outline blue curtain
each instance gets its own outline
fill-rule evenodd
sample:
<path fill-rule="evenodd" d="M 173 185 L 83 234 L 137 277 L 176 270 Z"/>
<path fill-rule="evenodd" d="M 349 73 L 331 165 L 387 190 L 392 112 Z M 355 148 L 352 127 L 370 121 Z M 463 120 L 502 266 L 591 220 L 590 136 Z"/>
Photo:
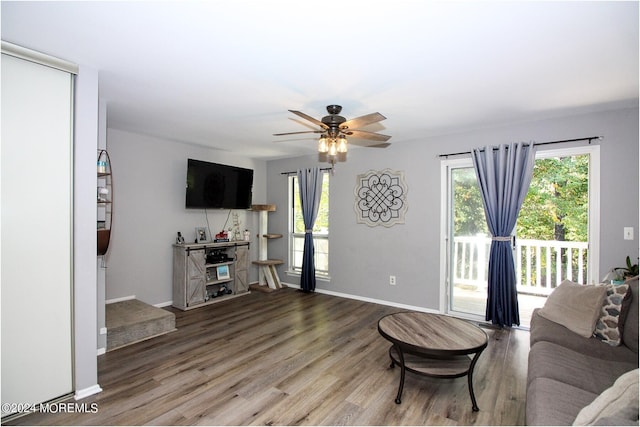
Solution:
<path fill-rule="evenodd" d="M 488 228 L 492 236 L 488 269 L 488 293 L 485 319 L 500 326 L 520 325 L 515 271 L 511 240 L 521 206 L 528 191 L 535 161 L 535 144 L 518 143 L 496 147 L 477 148 L 472 151 L 472 158 L 482 196 Z"/>
<path fill-rule="evenodd" d="M 305 228 L 304 247 L 300 287 L 305 292 L 314 292 L 316 283 L 315 276 L 314 249 L 313 236 L 312 232 L 318 212 L 322 190 L 322 174 L 318 167 L 310 169 L 298 170 L 297 174 L 301 206 Z"/>

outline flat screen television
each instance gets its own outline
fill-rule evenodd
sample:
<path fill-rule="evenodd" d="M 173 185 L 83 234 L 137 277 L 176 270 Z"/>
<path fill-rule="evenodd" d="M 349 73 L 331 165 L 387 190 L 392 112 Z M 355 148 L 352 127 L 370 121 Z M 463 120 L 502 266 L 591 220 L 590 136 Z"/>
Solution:
<path fill-rule="evenodd" d="M 253 170 L 192 159 L 188 159 L 185 208 L 237 209 L 250 209 L 252 200 Z"/>

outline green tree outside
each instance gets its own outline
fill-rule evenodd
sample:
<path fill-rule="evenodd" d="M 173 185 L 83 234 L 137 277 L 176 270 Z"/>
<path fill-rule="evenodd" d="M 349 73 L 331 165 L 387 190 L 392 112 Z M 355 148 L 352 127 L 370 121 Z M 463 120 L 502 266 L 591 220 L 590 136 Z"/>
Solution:
<path fill-rule="evenodd" d="M 522 207 L 516 228 L 518 238 L 525 239 L 550 240 L 586 242 L 588 237 L 588 181 L 589 155 L 582 155 L 536 160 L 530 187 Z M 454 181 L 454 223 L 455 235 L 475 235 L 479 233 L 487 233 L 486 221 L 480 192 L 475 173 L 472 168 L 456 170 Z"/>
<path fill-rule="evenodd" d="M 312 233 L 327 234 L 329 230 L 329 174 L 323 172 L 322 192 L 319 209 L 315 224 Z M 301 206 L 298 182 L 297 176 L 293 176 L 294 201 L 294 233 L 305 233 L 305 228 Z"/>
<path fill-rule="evenodd" d="M 529 190 L 522 207 L 516 227 L 516 234 L 519 239 L 526 239 L 555 241 L 588 242 L 588 207 L 589 155 L 576 156 L 556 157 L 536 160 Z M 480 234 L 489 235 L 479 188 L 473 168 L 455 170 L 453 182 L 454 190 L 454 228 L 455 236 L 473 236 Z M 555 255 L 551 257 L 551 265 L 547 265 L 546 254 L 542 253 L 540 259 L 543 270 L 549 268 L 553 272 L 551 281 L 555 281 L 556 261 Z M 577 252 L 573 250 L 571 264 L 576 278 L 579 261 Z M 561 257 L 566 264 L 566 250 L 562 251 Z M 521 255 L 523 266 L 526 262 L 524 250 Z M 583 268 L 586 273 L 586 257 L 583 257 Z M 532 272 L 532 282 L 536 279 L 535 272 Z M 544 272 L 540 280 L 546 280 Z"/>
<path fill-rule="evenodd" d="M 579 242 L 588 242 L 588 198 L 589 156 L 585 155 L 554 158 L 540 159 L 536 161 L 530 188 L 523 204 L 516 228 L 518 237 L 526 239 L 551 240 Z"/>

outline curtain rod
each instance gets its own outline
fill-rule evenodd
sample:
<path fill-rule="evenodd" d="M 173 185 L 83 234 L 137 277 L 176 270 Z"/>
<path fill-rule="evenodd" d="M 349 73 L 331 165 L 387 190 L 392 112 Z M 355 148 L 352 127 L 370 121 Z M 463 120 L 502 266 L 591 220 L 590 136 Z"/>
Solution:
<path fill-rule="evenodd" d="M 572 139 L 553 141 L 538 143 L 533 143 L 534 146 L 564 143 L 582 141 L 588 141 L 589 145 L 594 140 L 600 140 L 604 137 L 600 136 L 592 136 L 588 137 Z M 471 151 L 467 151 L 465 152 L 461 152 L 445 154 L 440 154 L 439 157 L 445 157 L 459 155 L 467 154 L 471 154 Z M 524 145 L 530 145 L 529 143 Z M 485 150 L 480 150 L 483 151 Z"/>
<path fill-rule="evenodd" d="M 298 173 L 295 171 L 291 171 L 289 172 L 281 172 L 282 175 L 293 175 Z M 333 168 L 320 168 L 321 171 L 329 171 L 333 170 Z"/>

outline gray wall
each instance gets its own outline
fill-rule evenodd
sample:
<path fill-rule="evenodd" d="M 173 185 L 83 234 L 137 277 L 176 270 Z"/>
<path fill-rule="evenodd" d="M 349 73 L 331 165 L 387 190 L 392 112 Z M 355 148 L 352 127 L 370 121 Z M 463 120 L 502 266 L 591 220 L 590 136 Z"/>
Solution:
<path fill-rule="evenodd" d="M 638 253 L 638 183 L 638 108 L 633 108 L 496 127 L 410 142 L 398 141 L 385 150 L 351 148 L 346 162 L 336 164 L 336 174 L 331 177 L 330 222 L 330 259 L 331 281 L 318 281 L 318 289 L 352 295 L 357 297 L 438 310 L 440 297 L 440 154 L 468 150 L 474 147 L 520 141 L 548 141 L 598 135 L 602 135 L 601 147 L 600 276 L 604 275 L 609 268 L 620 265 L 628 254 L 635 258 Z M 206 148 L 113 129 L 109 129 L 107 141 L 114 172 L 114 220 L 112 245 L 106 258 L 107 266 L 106 299 L 115 299 L 133 295 L 150 304 L 163 304 L 171 301 L 171 245 L 178 229 L 189 239 L 194 239 L 194 227 L 206 225 L 204 211 L 184 209 L 184 187 L 187 157 L 251 168 L 255 170 L 254 203 L 276 203 L 277 211 L 269 214 L 269 231 L 287 234 L 287 179 L 279 172 L 295 170 L 300 167 L 329 166 L 318 162 L 315 155 L 292 159 L 257 161 Z M 404 171 L 409 189 L 406 223 L 389 228 L 366 226 L 355 222 L 353 191 L 358 173 L 386 168 Z M 242 228 L 250 228 L 252 237 L 251 258 L 257 258 L 257 213 L 241 212 Z M 270 258 L 287 258 L 287 238 L 269 241 Z M 212 230 L 220 229 L 229 211 L 209 211 L 209 219 Z M 298 277 L 286 273 L 284 267 L 279 267 L 279 274 L 284 282 L 298 285 Z M 623 241 L 622 226 L 634 226 L 635 240 Z M 397 286 L 388 285 L 388 275 L 397 276 Z M 257 281 L 257 270 L 251 269 L 250 281 Z"/>
<path fill-rule="evenodd" d="M 113 215 L 112 238 L 106 259 L 106 299 L 110 300 L 134 295 L 140 300 L 149 304 L 160 305 L 172 302 L 172 245 L 175 241 L 176 232 L 181 231 L 186 240 L 193 242 L 195 235 L 195 227 L 207 226 L 204 209 L 184 209 L 187 158 L 192 158 L 254 169 L 253 203 L 266 203 L 266 162 L 233 155 L 219 150 L 146 136 L 114 129 L 107 129 L 107 148 L 112 162 L 113 184 Z M 234 211 L 240 214 L 241 227 L 250 229 L 252 237 L 251 259 L 256 259 L 257 251 L 256 235 L 258 214 L 248 211 Z M 208 210 L 208 216 L 212 234 L 218 231 L 224 226 L 229 210 Z M 257 281 L 257 270 L 251 269 L 250 280 Z"/>
<path fill-rule="evenodd" d="M 518 124 L 466 132 L 412 142 L 398 141 L 385 150 L 351 148 L 346 162 L 337 164 L 330 186 L 330 260 L 331 282 L 318 281 L 318 289 L 435 310 L 439 310 L 440 288 L 440 154 L 464 151 L 481 146 L 523 141 L 552 141 L 598 135 L 605 138 L 598 143 L 601 147 L 600 276 L 612 267 L 621 265 L 627 255 L 638 257 L 638 198 L 639 190 L 638 167 L 638 108 L 633 108 Z M 356 176 L 371 169 L 378 170 L 386 168 L 404 171 L 408 187 L 408 208 L 405 224 L 388 228 L 357 224 L 353 207 Z M 270 215 L 270 231 L 287 233 L 287 180 L 280 172 L 319 165 L 317 155 L 299 158 L 269 161 L 267 165 L 268 203 L 277 203 L 278 211 Z M 270 243 L 270 257 L 287 259 L 287 240 L 281 239 Z M 295 285 L 299 284 L 299 277 L 286 274 L 284 266 L 278 271 L 283 281 Z M 635 240 L 623 241 L 623 226 L 634 226 Z M 389 275 L 397 276 L 397 284 L 394 288 L 388 285 Z"/>

